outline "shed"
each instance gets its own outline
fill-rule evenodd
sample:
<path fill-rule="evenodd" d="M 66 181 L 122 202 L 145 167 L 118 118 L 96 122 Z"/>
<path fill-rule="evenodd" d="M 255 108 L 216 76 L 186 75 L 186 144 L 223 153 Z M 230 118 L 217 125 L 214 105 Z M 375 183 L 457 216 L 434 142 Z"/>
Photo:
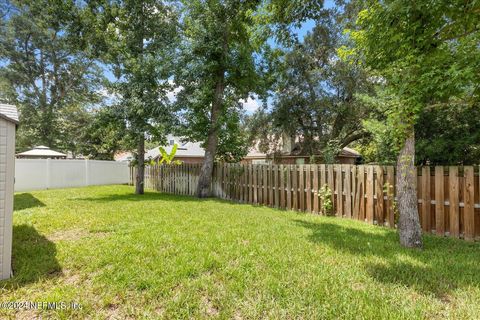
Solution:
<path fill-rule="evenodd" d="M 18 115 L 16 107 L 12 105 L 0 104 L 0 280 L 9 278 L 11 274 L 12 236 L 12 222 L 13 210 L 14 188 L 15 142 L 16 125 L 18 124 Z"/>
<path fill-rule="evenodd" d="M 52 150 L 49 147 L 40 145 L 42 146 L 37 146 L 30 150 L 23 152 L 17 154 L 17 158 L 34 159 L 66 159 L 67 155 L 63 153 Z"/>

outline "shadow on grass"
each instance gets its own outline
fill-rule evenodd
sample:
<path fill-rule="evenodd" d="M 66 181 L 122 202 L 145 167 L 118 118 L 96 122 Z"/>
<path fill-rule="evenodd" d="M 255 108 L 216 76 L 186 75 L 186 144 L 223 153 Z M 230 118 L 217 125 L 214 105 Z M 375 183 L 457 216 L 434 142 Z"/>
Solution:
<path fill-rule="evenodd" d="M 77 198 L 71 200 L 89 201 L 98 202 L 123 201 L 162 201 L 185 202 L 193 202 L 206 201 L 226 203 L 228 201 L 219 199 L 213 197 L 201 199 L 197 198 L 193 196 L 183 195 L 176 195 L 164 193 L 156 192 L 146 192 L 142 195 L 132 194 L 115 194 L 97 197 L 93 197 Z"/>
<path fill-rule="evenodd" d="M 61 275 L 61 268 L 56 258 L 56 248 L 55 244 L 44 236 L 38 233 L 36 229 L 28 225 L 19 225 L 13 227 L 13 243 L 12 262 L 13 276 L 11 279 L 4 281 L 5 285 L 12 288 L 17 288 L 30 283 L 36 282 L 42 279 L 56 277 Z"/>
<path fill-rule="evenodd" d="M 45 207 L 46 205 L 41 201 L 31 194 L 29 193 L 18 193 L 20 194 L 15 194 L 14 199 L 14 210 L 16 211 L 37 207 Z"/>
<path fill-rule="evenodd" d="M 448 295 L 457 288 L 471 286 L 480 288 L 480 243 L 470 243 L 459 240 L 443 238 L 428 235 L 424 237 L 424 250 L 402 248 L 399 244 L 397 232 L 384 228 L 371 233 L 356 228 L 346 227 L 332 223 L 320 223 L 301 220 L 294 220 L 297 224 L 313 231 L 308 238 L 312 242 L 329 246 L 340 252 L 345 252 L 357 256 L 362 262 L 368 275 L 379 282 L 409 287 L 424 295 L 433 295 L 440 300 L 448 300 Z"/>

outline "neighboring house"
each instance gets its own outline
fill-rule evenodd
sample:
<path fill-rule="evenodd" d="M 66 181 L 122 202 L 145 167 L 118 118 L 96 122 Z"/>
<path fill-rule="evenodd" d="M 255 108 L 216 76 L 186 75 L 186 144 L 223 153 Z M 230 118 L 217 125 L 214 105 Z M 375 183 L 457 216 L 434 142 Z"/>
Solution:
<path fill-rule="evenodd" d="M 32 149 L 21 153 L 16 154 L 17 158 L 30 159 L 66 159 L 67 155 L 63 153 L 52 150 L 48 147 L 44 146 L 37 146 Z"/>
<path fill-rule="evenodd" d="M 174 160 L 179 160 L 185 163 L 203 163 L 205 152 L 204 148 L 201 147 L 199 142 L 182 142 L 182 138 L 169 135 L 167 138 L 167 144 L 164 148 L 168 154 L 170 154 L 174 144 L 178 145 L 176 154 Z M 304 155 L 299 152 L 299 143 L 289 139 L 283 139 L 280 143 L 283 149 L 275 156 L 275 163 L 292 164 L 308 164 L 312 155 Z M 258 150 L 258 142 L 241 162 L 243 163 L 262 164 L 274 162 L 270 154 L 263 153 Z M 337 163 L 350 164 L 355 164 L 361 159 L 361 155 L 356 150 L 349 148 L 344 148 L 336 158 Z M 162 156 L 158 147 L 148 150 L 145 154 L 145 160 L 149 159 L 158 162 Z M 115 161 L 124 161 L 128 162 L 134 159 L 131 152 L 123 152 L 115 155 Z M 315 155 L 317 159 L 321 160 L 321 155 Z"/>
<path fill-rule="evenodd" d="M 281 147 L 275 154 L 273 158 L 273 152 L 269 154 L 265 153 L 259 151 L 258 143 L 256 143 L 254 147 L 252 147 L 246 157 L 242 161 L 243 163 L 262 164 L 268 163 L 289 164 L 308 164 L 313 156 L 317 159 L 316 161 L 322 160 L 322 154 L 308 155 L 302 153 L 300 147 L 299 138 L 292 139 L 294 138 L 283 137 L 279 143 Z M 357 164 L 361 159 L 361 154 L 353 149 L 345 147 L 335 159 L 337 163 L 346 164 Z"/>
<path fill-rule="evenodd" d="M 182 142 L 182 138 L 169 135 L 167 138 L 167 146 L 163 147 L 168 154 L 170 154 L 175 143 L 178 145 L 176 153 L 174 160 L 179 160 L 185 163 L 203 163 L 205 152 L 205 150 L 200 146 L 200 142 Z M 156 162 L 160 161 L 162 157 L 158 146 L 148 151 L 145 155 L 145 159 L 150 159 Z"/>
<path fill-rule="evenodd" d="M 120 162 L 129 162 L 133 160 L 134 159 L 133 154 L 132 152 L 126 151 L 121 151 L 114 154 L 114 160 Z"/>

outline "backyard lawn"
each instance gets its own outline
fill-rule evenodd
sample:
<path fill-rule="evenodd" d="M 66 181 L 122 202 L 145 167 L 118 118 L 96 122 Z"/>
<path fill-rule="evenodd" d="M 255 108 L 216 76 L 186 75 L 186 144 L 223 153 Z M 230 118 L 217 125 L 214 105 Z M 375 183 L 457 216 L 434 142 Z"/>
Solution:
<path fill-rule="evenodd" d="M 204 200 L 149 192 L 143 196 L 132 195 L 133 188 L 128 186 L 103 186 L 73 189 L 53 190 L 16 194 L 14 220 L 14 278 L 0 283 L 0 302 L 25 301 L 75 302 L 81 304 L 81 309 L 18 311 L 0 308 L 0 318 L 8 315 L 29 318 L 39 314 L 56 318 L 158 318 L 289 319 L 342 318 L 371 319 L 400 318 L 448 318 L 457 319 L 478 318 L 480 314 L 480 244 L 430 236 L 425 236 L 425 249 L 421 251 L 402 249 L 395 231 L 354 221 L 231 203 L 214 199 Z"/>

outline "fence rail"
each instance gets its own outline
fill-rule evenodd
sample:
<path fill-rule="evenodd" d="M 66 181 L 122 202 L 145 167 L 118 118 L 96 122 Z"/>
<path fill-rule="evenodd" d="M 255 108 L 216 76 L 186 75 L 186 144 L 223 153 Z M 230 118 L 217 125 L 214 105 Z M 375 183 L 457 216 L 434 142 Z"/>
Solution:
<path fill-rule="evenodd" d="M 395 227 L 395 171 L 393 166 L 355 165 L 275 165 L 223 164 L 215 164 L 211 188 L 213 196 L 242 203 L 265 205 L 278 208 L 323 214 L 325 207 L 319 190 L 326 185 L 331 192 L 330 198 L 335 216 L 361 220 L 374 224 Z M 480 235 L 480 179 L 473 166 L 458 167 L 454 166 L 446 167 L 417 167 L 417 193 L 422 231 L 439 235 L 464 238 L 468 240 L 478 239 Z M 146 167 L 145 174 L 146 187 L 162 192 L 185 195 L 194 195 L 200 171 L 200 164 L 184 164 L 172 166 L 158 165 Z M 134 182 L 135 171 L 131 170 L 131 182 Z"/>

